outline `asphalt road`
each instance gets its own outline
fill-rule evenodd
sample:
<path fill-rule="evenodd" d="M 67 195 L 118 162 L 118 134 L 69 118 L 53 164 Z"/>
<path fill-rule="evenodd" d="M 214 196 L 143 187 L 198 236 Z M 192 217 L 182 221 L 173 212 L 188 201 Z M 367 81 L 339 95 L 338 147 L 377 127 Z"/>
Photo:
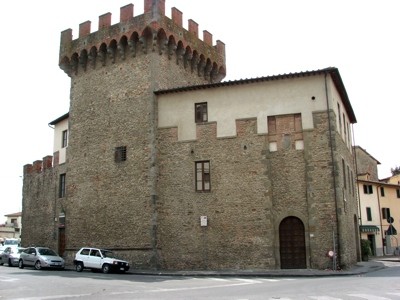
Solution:
<path fill-rule="evenodd" d="M 22 299 L 26 300 L 55 299 L 162 299 L 170 300 L 174 299 L 227 299 L 232 300 L 261 299 L 279 299 L 283 300 L 296 299 L 311 299 L 326 300 L 349 299 L 366 299 L 371 300 L 400 299 L 400 267 L 399 263 L 387 262 L 387 268 L 360 276 L 314 277 L 271 278 L 253 277 L 209 277 L 157 276 L 125 274 L 105 274 L 86 271 L 79 273 L 72 271 L 43 270 L 37 271 L 29 268 L 21 269 L 4 266 L 0 267 L 0 299 Z"/>

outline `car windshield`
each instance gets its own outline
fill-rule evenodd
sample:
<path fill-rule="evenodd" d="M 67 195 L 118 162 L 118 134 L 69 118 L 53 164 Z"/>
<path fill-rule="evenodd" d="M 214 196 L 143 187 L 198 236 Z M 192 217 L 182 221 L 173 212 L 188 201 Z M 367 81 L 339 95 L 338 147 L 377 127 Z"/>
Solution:
<path fill-rule="evenodd" d="M 18 245 L 19 244 L 18 240 L 6 240 L 4 243 L 4 245 Z"/>
<path fill-rule="evenodd" d="M 53 250 L 44 248 L 40 248 L 42 249 L 38 249 L 38 251 L 40 255 L 53 256 L 57 256 L 57 255 Z"/>
<path fill-rule="evenodd" d="M 26 249 L 24 248 L 19 248 L 18 251 L 18 253 L 20 253 L 24 251 Z"/>
<path fill-rule="evenodd" d="M 105 257 L 114 258 L 115 256 L 113 252 L 108 250 L 101 250 L 101 252 L 104 258 Z"/>

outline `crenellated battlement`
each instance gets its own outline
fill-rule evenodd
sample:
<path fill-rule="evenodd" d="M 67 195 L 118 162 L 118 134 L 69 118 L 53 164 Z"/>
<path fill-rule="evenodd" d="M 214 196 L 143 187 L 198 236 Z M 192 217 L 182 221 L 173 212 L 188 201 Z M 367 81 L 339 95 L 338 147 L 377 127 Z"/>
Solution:
<path fill-rule="evenodd" d="M 226 76 L 225 44 L 218 40 L 214 46 L 212 33 L 203 30 L 203 40 L 199 40 L 198 25 L 194 20 L 188 19 L 188 29 L 183 28 L 182 21 L 183 14 L 175 7 L 171 9 L 171 19 L 165 16 L 165 0 L 144 0 L 144 11 L 142 15 L 134 16 L 134 7 L 132 3 L 120 8 L 120 22 L 111 26 L 111 12 L 99 16 L 98 31 L 91 33 L 91 22 L 87 21 L 80 24 L 79 29 L 79 37 L 73 41 L 72 29 L 65 30 L 61 34 L 59 65 L 69 76 L 75 76 L 82 72 L 86 72 L 88 68 L 96 68 L 152 52 L 157 52 L 161 55 L 167 55 L 170 60 L 174 59 L 177 64 L 192 72 L 196 72 L 210 82 L 219 82 Z"/>
<path fill-rule="evenodd" d="M 53 167 L 53 156 L 49 156 L 51 155 L 45 157 L 41 160 L 37 160 L 32 163 L 34 164 L 28 164 L 24 165 L 23 170 L 24 177 L 26 175 L 38 173 L 42 173 L 44 171 Z"/>

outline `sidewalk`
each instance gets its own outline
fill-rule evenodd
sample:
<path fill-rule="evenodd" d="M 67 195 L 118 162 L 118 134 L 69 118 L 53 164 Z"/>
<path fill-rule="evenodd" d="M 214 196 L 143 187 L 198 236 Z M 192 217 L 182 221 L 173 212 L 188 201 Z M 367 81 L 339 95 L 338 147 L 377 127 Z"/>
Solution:
<path fill-rule="evenodd" d="M 340 270 L 336 271 L 332 270 L 295 269 L 271 270 L 226 270 L 218 271 L 202 270 L 198 271 L 194 270 L 179 271 L 157 270 L 131 270 L 127 273 L 138 275 L 170 276 L 203 276 L 226 277 L 230 276 L 253 277 L 309 277 L 332 276 L 343 276 L 360 275 L 379 270 L 386 267 L 384 263 L 385 261 L 390 262 L 400 262 L 400 258 L 394 256 L 376 257 L 370 258 L 370 260 L 365 262 L 358 262 L 353 268 L 346 270 Z"/>

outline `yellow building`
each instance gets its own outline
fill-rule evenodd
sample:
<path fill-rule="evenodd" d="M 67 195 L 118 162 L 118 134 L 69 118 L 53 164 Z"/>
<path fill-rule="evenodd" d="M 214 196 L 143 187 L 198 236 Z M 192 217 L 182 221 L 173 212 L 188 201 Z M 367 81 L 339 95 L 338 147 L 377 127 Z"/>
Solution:
<path fill-rule="evenodd" d="M 371 243 L 372 255 L 378 256 L 399 254 L 399 236 L 396 230 L 400 228 L 400 186 L 399 184 L 400 178 L 399 174 L 379 181 L 377 173 L 377 165 L 381 164 L 365 150 L 360 147 L 355 147 L 356 151 L 358 178 L 358 185 L 360 214 L 360 235 L 361 239 L 368 239 Z"/>

